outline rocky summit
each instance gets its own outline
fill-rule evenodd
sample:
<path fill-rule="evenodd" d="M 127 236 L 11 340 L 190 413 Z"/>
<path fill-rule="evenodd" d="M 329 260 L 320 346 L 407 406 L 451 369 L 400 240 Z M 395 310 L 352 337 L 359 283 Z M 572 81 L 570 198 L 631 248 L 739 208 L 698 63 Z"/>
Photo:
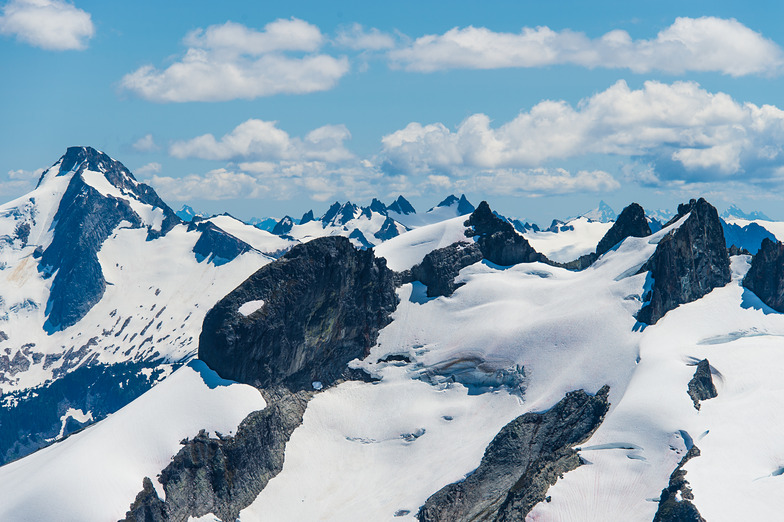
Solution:
<path fill-rule="evenodd" d="M 638 321 L 648 324 L 655 324 L 664 314 L 682 304 L 691 302 L 705 295 L 715 288 L 725 285 L 730 282 L 730 263 L 721 225 L 716 209 L 702 198 L 678 207 L 678 214 L 667 226 L 673 225 L 685 216 L 689 215 L 679 227 L 666 235 L 660 240 L 654 254 L 641 270 L 650 272 L 654 284 L 646 302 L 637 315 Z"/>
<path fill-rule="evenodd" d="M 513 226 L 508 222 L 495 215 L 486 201 L 482 201 L 476 209 L 470 215 L 465 224 L 468 228 L 466 236 L 475 238 L 484 259 L 501 266 L 510 266 L 520 263 L 537 262 L 546 262 L 547 257 L 535 251 L 525 238 L 516 232 Z"/>
<path fill-rule="evenodd" d="M 206 316 L 199 342 L 199 357 L 223 377 L 263 388 L 284 384 L 293 390 L 310 389 L 316 382 L 326 386 L 347 375 L 346 363 L 355 358 L 363 358 L 374 343 L 380 329 L 388 323 L 397 303 L 394 275 L 383 259 L 376 258 L 371 250 L 359 251 L 344 237 L 333 236 L 317 239 L 295 247 L 280 259 L 263 267 L 218 303 Z M 259 308 L 246 316 L 241 313 L 241 306 L 250 302 L 260 303 Z"/>

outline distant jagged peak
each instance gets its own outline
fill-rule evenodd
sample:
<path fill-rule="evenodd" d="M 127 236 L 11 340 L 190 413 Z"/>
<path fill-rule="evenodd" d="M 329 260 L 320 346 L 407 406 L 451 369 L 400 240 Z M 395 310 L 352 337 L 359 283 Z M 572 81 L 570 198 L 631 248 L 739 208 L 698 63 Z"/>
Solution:
<path fill-rule="evenodd" d="M 313 210 L 308 210 L 307 212 L 303 214 L 302 218 L 300 220 L 300 224 L 305 224 L 309 222 L 314 221 L 315 219 L 313 212 Z"/>
<path fill-rule="evenodd" d="M 371 204 L 367 207 L 370 211 L 378 213 L 383 215 L 387 215 L 388 209 L 386 205 L 382 202 L 376 198 L 373 198 Z"/>
<path fill-rule="evenodd" d="M 580 216 L 590 220 L 605 223 L 615 221 L 617 217 L 617 215 L 613 209 L 605 202 L 601 200 L 597 208 L 585 213 Z"/>
<path fill-rule="evenodd" d="M 278 222 L 272 230 L 272 233 L 276 235 L 281 235 L 288 234 L 292 229 L 295 224 L 295 222 L 293 218 L 287 215 Z"/>
<path fill-rule="evenodd" d="M 200 218 L 205 217 L 203 213 L 196 212 L 190 205 L 184 204 L 180 210 L 175 213 L 179 218 L 185 222 L 189 222 L 196 218 Z"/>
<path fill-rule="evenodd" d="M 733 203 L 729 208 L 722 213 L 721 216 L 724 220 L 741 219 L 752 221 L 759 220 L 771 221 L 770 217 L 759 211 L 745 212 Z"/>
<path fill-rule="evenodd" d="M 343 204 L 337 201 L 330 206 L 330 207 L 320 220 L 325 224 L 342 225 L 356 217 L 361 210 L 358 206 L 349 201 Z"/>
<path fill-rule="evenodd" d="M 428 211 L 429 212 L 433 211 L 438 208 L 451 207 L 457 207 L 457 215 L 466 215 L 470 214 L 476 210 L 476 207 L 468 201 L 465 195 L 461 194 L 460 198 L 459 198 L 453 194 L 448 196 L 442 201 Z"/>
<path fill-rule="evenodd" d="M 415 208 L 400 194 L 397 199 L 391 204 L 387 208 L 388 212 L 393 212 L 401 215 L 405 215 L 416 214 Z"/>

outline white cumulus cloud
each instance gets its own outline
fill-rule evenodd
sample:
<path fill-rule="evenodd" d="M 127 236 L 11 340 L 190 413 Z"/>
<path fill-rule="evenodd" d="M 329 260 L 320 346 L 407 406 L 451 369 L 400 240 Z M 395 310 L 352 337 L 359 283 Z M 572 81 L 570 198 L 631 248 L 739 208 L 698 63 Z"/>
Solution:
<path fill-rule="evenodd" d="M 147 64 L 121 79 L 121 87 L 149 101 L 162 102 L 224 101 L 239 99 L 250 99 L 278 94 L 301 94 L 331 89 L 349 70 L 348 58 L 316 53 L 325 40 L 317 26 L 293 18 L 277 20 L 268 24 L 260 31 L 232 22 L 193 31 L 185 37 L 184 43 L 189 46 L 184 57 L 162 70 Z"/>
<path fill-rule="evenodd" d="M 671 84 L 649 81 L 640 89 L 633 90 L 622 80 L 607 89 L 583 100 L 575 107 L 563 101 L 543 101 L 509 121 L 495 127 L 485 114 L 471 115 L 453 130 L 440 123 L 427 124 L 411 123 L 404 128 L 382 138 L 382 160 L 388 172 L 453 174 L 478 170 L 540 168 L 549 162 L 593 154 L 647 159 L 656 165 L 658 178 L 693 180 L 729 178 L 759 179 L 771 176 L 774 169 L 784 164 L 784 111 L 772 106 L 738 102 L 725 93 L 710 93 L 693 82 L 676 82 Z"/>
<path fill-rule="evenodd" d="M 624 30 L 613 30 L 598 38 L 593 39 L 580 32 L 569 30 L 555 31 L 545 26 L 533 28 L 525 27 L 518 33 L 501 33 L 482 27 L 453 28 L 445 33 L 421 36 L 406 46 L 389 52 L 392 64 L 413 71 L 428 72 L 455 68 L 486 69 L 517 67 L 538 67 L 560 64 L 571 64 L 585 67 L 624 68 L 639 73 L 658 71 L 677 74 L 689 71 L 712 71 L 734 76 L 754 74 L 772 75 L 780 73 L 784 64 L 784 53 L 780 46 L 734 19 L 712 17 L 690 18 L 682 17 L 650 39 L 635 40 Z"/>
<path fill-rule="evenodd" d="M 152 134 L 148 134 L 137 140 L 133 145 L 132 144 L 133 149 L 139 152 L 150 152 L 158 150 L 160 147 L 156 144 Z"/>
<path fill-rule="evenodd" d="M 344 142 L 352 137 L 344 125 L 328 125 L 310 131 L 304 138 L 292 137 L 285 131 L 277 127 L 276 122 L 256 119 L 250 119 L 237 126 L 229 133 L 217 139 L 210 133 L 187 140 L 174 142 L 169 151 L 172 156 L 179 158 L 191 157 L 214 160 L 254 159 L 259 160 L 316 160 L 334 162 L 346 161 L 353 158 L 353 154 L 345 147 Z"/>
<path fill-rule="evenodd" d="M 87 43 L 95 31 L 90 14 L 68 2 L 61 0 L 11 0 L 2 9 L 2 16 L 0 16 L 0 34 L 15 36 L 19 40 L 39 48 L 50 50 L 81 50 L 87 48 Z"/>

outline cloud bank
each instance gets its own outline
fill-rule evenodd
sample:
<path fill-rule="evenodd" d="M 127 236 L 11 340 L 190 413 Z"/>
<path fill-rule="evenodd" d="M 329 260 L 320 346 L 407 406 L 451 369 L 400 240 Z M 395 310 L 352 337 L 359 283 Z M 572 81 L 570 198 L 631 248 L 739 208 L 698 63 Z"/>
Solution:
<path fill-rule="evenodd" d="M 545 26 L 533 28 L 525 27 L 518 33 L 501 33 L 482 27 L 454 28 L 443 34 L 421 36 L 406 46 L 389 52 L 391 64 L 411 71 L 428 72 L 451 69 L 491 69 L 517 67 L 526 68 L 568 64 L 591 68 L 599 67 L 628 69 L 637 73 L 656 71 L 678 74 L 688 71 L 717 72 L 733 76 L 741 76 L 753 74 L 770 75 L 781 73 L 784 62 L 784 53 L 777 44 L 735 20 L 712 17 L 690 18 L 677 18 L 673 24 L 657 34 L 655 38 L 635 40 L 625 30 L 613 30 L 594 40 L 582 33 L 569 30 L 555 31 Z"/>

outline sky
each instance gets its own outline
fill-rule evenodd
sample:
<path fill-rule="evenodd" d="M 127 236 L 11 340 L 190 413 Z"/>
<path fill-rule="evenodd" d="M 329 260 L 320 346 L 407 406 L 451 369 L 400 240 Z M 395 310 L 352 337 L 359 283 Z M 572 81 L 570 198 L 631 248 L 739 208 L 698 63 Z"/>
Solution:
<path fill-rule="evenodd" d="M 651 209 L 674 209 L 679 202 L 703 195 L 721 210 L 734 203 L 746 210 L 760 210 L 775 219 L 784 219 L 784 3 L 771 1 L 749 3 L 693 0 L 641 2 L 452 1 L 448 2 L 238 1 L 104 2 L 83 0 L 0 0 L 0 202 L 32 190 L 42 170 L 56 162 L 69 146 L 90 145 L 119 160 L 177 210 L 185 203 L 205 213 L 227 212 L 242 218 L 323 213 L 333 200 L 368 204 L 373 196 L 389 203 L 401 193 L 422 211 L 449 195 L 465 193 L 475 204 L 484 199 L 503 214 L 542 223 L 586 212 L 603 200 L 618 211 L 634 200 Z"/>

